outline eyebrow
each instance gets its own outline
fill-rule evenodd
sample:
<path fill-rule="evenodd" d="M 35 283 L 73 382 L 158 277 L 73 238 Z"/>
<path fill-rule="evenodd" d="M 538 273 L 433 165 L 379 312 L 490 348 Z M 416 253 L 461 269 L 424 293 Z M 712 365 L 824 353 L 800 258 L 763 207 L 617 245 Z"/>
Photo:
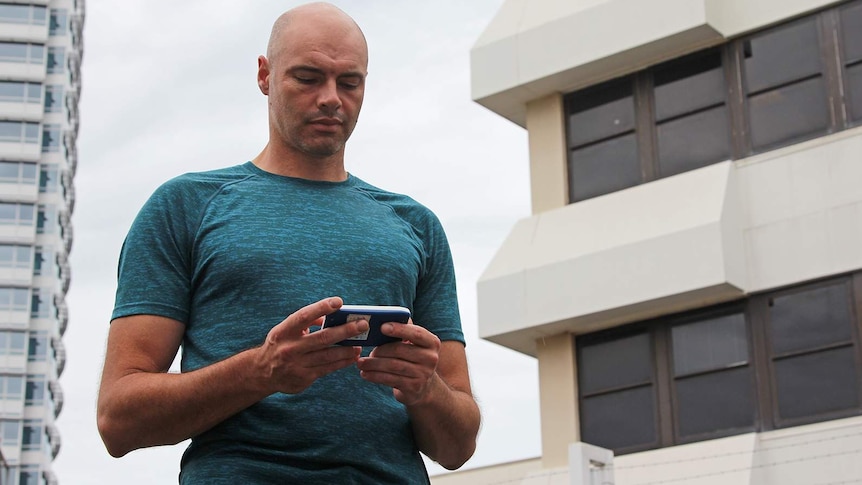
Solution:
<path fill-rule="evenodd" d="M 288 72 L 294 73 L 300 71 L 304 71 L 316 74 L 322 75 L 326 75 L 326 71 L 318 67 L 313 66 L 309 65 L 297 65 L 288 69 Z M 365 79 L 365 74 L 360 71 L 349 71 L 339 75 L 338 78 L 349 77 L 356 77 L 361 79 Z"/>

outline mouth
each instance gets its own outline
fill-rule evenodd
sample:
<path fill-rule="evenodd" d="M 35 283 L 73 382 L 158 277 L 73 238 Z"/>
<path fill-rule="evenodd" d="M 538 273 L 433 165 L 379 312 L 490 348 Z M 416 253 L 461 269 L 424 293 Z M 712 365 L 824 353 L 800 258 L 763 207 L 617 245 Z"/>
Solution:
<path fill-rule="evenodd" d="M 342 120 L 336 117 L 322 117 L 318 118 L 315 118 L 309 121 L 309 123 L 314 125 L 331 126 L 339 126 L 343 124 Z"/>
<path fill-rule="evenodd" d="M 317 133 L 327 136 L 332 136 L 337 134 L 342 130 L 343 121 L 337 118 L 331 117 L 323 117 L 319 118 L 315 118 L 309 121 L 310 127 Z"/>

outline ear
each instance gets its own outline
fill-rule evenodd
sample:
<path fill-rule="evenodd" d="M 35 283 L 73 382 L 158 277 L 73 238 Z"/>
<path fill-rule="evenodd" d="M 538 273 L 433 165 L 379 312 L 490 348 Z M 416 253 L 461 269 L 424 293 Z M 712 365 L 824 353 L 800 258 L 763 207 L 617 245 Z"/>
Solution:
<path fill-rule="evenodd" d="M 257 82 L 260 90 L 263 94 L 268 96 L 269 92 L 269 85 L 270 67 L 268 59 L 262 55 L 258 57 L 258 63 Z"/>

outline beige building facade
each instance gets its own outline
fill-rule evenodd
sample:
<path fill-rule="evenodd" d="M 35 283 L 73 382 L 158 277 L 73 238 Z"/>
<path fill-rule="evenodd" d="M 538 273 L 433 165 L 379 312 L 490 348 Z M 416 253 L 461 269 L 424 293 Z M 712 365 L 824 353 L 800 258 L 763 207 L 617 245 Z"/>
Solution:
<path fill-rule="evenodd" d="M 516 223 L 478 283 L 479 336 L 537 359 L 539 368 L 542 457 L 434 477 L 434 484 L 751 484 L 769 485 L 862 483 L 862 0 L 507 0 L 471 51 L 473 100 L 528 130 L 533 215 Z"/>

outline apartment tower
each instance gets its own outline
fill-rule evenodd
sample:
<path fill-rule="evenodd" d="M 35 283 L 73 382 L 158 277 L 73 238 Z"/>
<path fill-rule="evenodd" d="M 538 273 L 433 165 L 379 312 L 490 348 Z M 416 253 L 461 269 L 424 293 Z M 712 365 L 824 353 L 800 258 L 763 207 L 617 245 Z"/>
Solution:
<path fill-rule="evenodd" d="M 75 200 L 73 181 L 77 163 L 76 141 L 79 125 L 78 107 L 81 90 L 80 68 L 83 49 L 82 36 L 85 9 L 84 0 L 0 0 L 0 450 L 2 457 L 0 480 L 5 485 L 58 484 L 52 469 L 52 461 L 59 451 L 61 440 L 54 422 L 63 405 L 63 394 L 58 380 L 64 368 L 65 354 L 62 338 L 69 322 L 65 298 L 70 282 L 68 258 L 73 238 L 70 220 Z"/>

